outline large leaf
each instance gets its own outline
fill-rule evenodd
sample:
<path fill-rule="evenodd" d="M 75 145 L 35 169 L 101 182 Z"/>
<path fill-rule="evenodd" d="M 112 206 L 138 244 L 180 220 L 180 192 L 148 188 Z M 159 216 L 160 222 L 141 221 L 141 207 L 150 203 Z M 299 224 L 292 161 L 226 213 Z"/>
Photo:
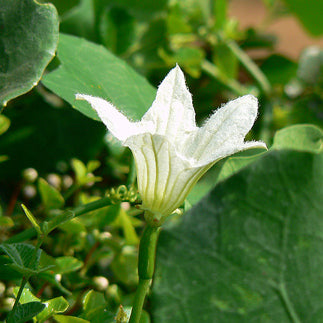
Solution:
<path fill-rule="evenodd" d="M 28 91 L 36 85 L 40 79 L 45 68 L 54 55 L 57 46 L 58 38 L 58 17 L 57 12 L 54 6 L 49 4 L 40 4 L 32 0 L 0 0 L 0 24 L 1 28 L 0 49 L 0 105 L 6 105 L 7 101 Z"/>
<path fill-rule="evenodd" d="M 318 36 L 323 34 L 323 21 L 321 17 L 323 10 L 323 2 L 315 0 L 284 0 L 290 9 L 298 18 L 306 29 L 314 35 Z"/>
<path fill-rule="evenodd" d="M 161 233 L 157 257 L 157 268 L 151 302 L 154 322 L 215 322 L 323 322 L 323 276 L 322 272 L 323 260 L 323 204 L 322 193 L 323 171 L 323 154 L 285 150 L 273 150 L 217 186 L 212 192 L 184 216 L 181 223 L 165 230 Z"/>
<path fill-rule="evenodd" d="M 61 63 L 59 68 L 44 77 L 43 82 L 48 88 L 58 95 L 66 100 L 78 110 L 91 118 L 99 120 L 95 112 L 87 102 L 75 100 L 75 94 L 79 93 L 102 97 L 110 101 L 121 110 L 130 117 L 137 119 L 141 117 L 145 112 L 154 99 L 156 91 L 147 81 L 123 61 L 116 57 L 103 47 L 76 37 L 61 34 L 58 49 L 58 57 Z"/>

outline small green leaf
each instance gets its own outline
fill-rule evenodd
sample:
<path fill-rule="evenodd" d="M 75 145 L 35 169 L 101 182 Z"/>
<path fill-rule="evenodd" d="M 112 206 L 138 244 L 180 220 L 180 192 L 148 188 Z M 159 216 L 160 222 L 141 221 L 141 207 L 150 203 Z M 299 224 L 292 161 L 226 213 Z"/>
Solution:
<path fill-rule="evenodd" d="M 18 305 L 14 313 L 10 312 L 7 319 L 7 323 L 24 323 L 28 321 L 34 317 L 40 312 L 44 309 L 45 305 L 39 302 L 30 302 L 20 305 Z"/>
<path fill-rule="evenodd" d="M 36 273 L 38 268 L 39 261 L 41 253 L 41 250 L 38 250 L 35 254 L 35 247 L 31 245 L 23 243 L 15 243 L 13 244 L 4 244 L 0 245 L 0 249 L 2 249 L 9 257 L 13 262 L 13 267 L 23 273 L 29 273 L 33 272 Z"/>
<path fill-rule="evenodd" d="M 111 323 L 115 322 L 114 319 L 114 314 L 108 311 L 107 312 L 106 306 L 107 308 L 107 303 L 103 294 L 95 291 L 94 290 L 90 290 L 85 296 L 83 300 L 83 308 L 84 312 L 82 316 L 84 316 L 84 318 L 88 320 L 92 323 L 101 323 L 99 322 Z"/>
<path fill-rule="evenodd" d="M 6 132 L 10 126 L 10 119 L 3 115 L 0 115 L 0 135 Z"/>
<path fill-rule="evenodd" d="M 19 299 L 20 304 L 23 304 L 31 302 L 39 302 L 40 300 L 40 299 L 33 295 L 29 288 L 24 288 L 22 293 L 21 296 L 20 301 Z M 19 287 L 15 287 L 14 290 L 14 294 L 16 298 L 19 290 Z"/>
<path fill-rule="evenodd" d="M 99 308 L 105 308 L 106 304 L 106 302 L 105 298 L 103 294 L 95 291 L 94 290 L 90 290 L 84 297 L 83 302 L 83 309 L 87 316 L 91 314 L 91 312 L 98 309 Z"/>
<path fill-rule="evenodd" d="M 61 34 L 58 49 L 58 57 L 61 63 L 60 67 L 54 71 L 46 75 L 43 79 L 45 86 L 67 101 L 78 110 L 93 119 L 99 120 L 96 113 L 86 101 L 80 101 L 75 99 L 75 94 L 79 93 L 84 94 L 88 94 L 101 97 L 110 101 L 127 115 L 138 120 L 146 111 L 155 97 L 156 91 L 147 81 L 123 61 L 113 55 L 103 47 L 76 37 Z"/>
<path fill-rule="evenodd" d="M 117 313 L 116 318 L 116 323 L 126 323 L 130 320 L 129 319 L 131 312 L 131 308 L 127 311 L 128 310 L 123 308 L 125 307 L 121 306 L 120 306 Z"/>
<path fill-rule="evenodd" d="M 44 303 L 46 307 L 45 308 L 42 312 L 37 315 L 37 321 L 41 323 L 45 321 L 53 315 L 57 313 L 62 313 L 66 311 L 69 306 L 69 304 L 65 298 L 61 296 L 50 300 Z"/>
<path fill-rule="evenodd" d="M 127 246 L 128 245 L 138 245 L 139 241 L 139 239 L 132 222 L 130 217 L 125 210 L 120 207 L 119 210 L 118 216 L 114 222 L 113 224 L 117 226 L 122 228 L 125 236 Z"/>
<path fill-rule="evenodd" d="M 29 0 L 0 0 L 0 22 L 1 28 L 0 51 L 0 105 L 6 105 L 7 101 L 29 91 L 38 83 L 46 66 L 53 57 L 57 46 L 58 38 L 58 17 L 57 12 L 54 6 L 50 4 L 44 4 L 42 5 L 35 1 Z"/>
<path fill-rule="evenodd" d="M 65 256 L 63 257 L 59 257 L 55 259 L 56 265 L 56 267 L 52 270 L 56 273 L 59 274 L 63 274 L 72 272 L 76 271 L 82 267 L 84 263 L 76 258 L 69 256 Z"/>
<path fill-rule="evenodd" d="M 239 63 L 237 58 L 232 52 L 225 44 L 221 43 L 217 45 L 216 45 L 214 49 L 214 62 L 215 64 L 219 69 L 223 76 L 224 77 L 230 79 L 236 79 L 238 73 Z"/>
<path fill-rule="evenodd" d="M 45 181 L 44 179 L 40 178 L 38 180 L 38 187 L 41 197 L 42 201 L 44 205 L 47 209 L 57 209 L 61 208 L 64 204 L 65 203 L 64 199 L 57 189 L 52 186 Z"/>
<path fill-rule="evenodd" d="M 56 315 L 54 315 L 54 319 L 59 323 L 90 323 L 90 321 L 80 318 L 72 316 Z"/>
<path fill-rule="evenodd" d="M 320 153 L 323 149 L 323 131 L 319 127 L 312 125 L 295 125 L 283 129 L 277 132 L 274 138 L 272 149 L 291 149 L 300 151 L 304 151 Z"/>
<path fill-rule="evenodd" d="M 82 161 L 79 160 L 75 158 L 74 157 L 71 161 L 71 164 L 76 176 L 76 180 L 79 184 L 83 179 L 85 176 L 86 178 L 87 172 L 87 168 Z"/>
<path fill-rule="evenodd" d="M 43 233 L 41 229 L 33 215 L 24 204 L 21 204 L 21 208 L 22 207 L 24 212 L 28 218 L 29 220 L 32 224 L 39 235 L 42 235 Z"/>
<path fill-rule="evenodd" d="M 187 73 L 196 78 L 200 76 L 201 70 L 201 65 L 203 60 L 205 56 L 204 52 L 201 49 L 192 47 L 182 47 L 177 50 L 173 55 L 169 55 L 165 50 L 161 49 L 158 52 L 162 59 L 166 62 L 167 66 L 172 67 L 177 63 L 184 68 Z"/>
<path fill-rule="evenodd" d="M 86 168 L 87 168 L 87 172 L 91 173 L 92 172 L 96 170 L 96 169 L 100 167 L 101 163 L 99 161 L 95 160 L 92 160 L 88 162 Z"/>

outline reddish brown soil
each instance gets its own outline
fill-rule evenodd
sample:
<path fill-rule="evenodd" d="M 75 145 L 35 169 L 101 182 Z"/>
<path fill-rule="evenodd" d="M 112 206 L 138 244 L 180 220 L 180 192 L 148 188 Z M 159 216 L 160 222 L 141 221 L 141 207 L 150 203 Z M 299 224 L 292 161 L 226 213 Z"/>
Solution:
<path fill-rule="evenodd" d="M 261 0 L 231 0 L 229 8 L 229 15 L 232 17 L 236 17 L 239 22 L 240 27 L 243 29 L 250 26 L 257 27 L 257 30 L 263 31 L 267 33 L 271 33 L 276 35 L 278 39 L 277 46 L 275 52 L 283 54 L 291 58 L 296 59 L 298 58 L 301 51 L 306 47 L 313 45 L 317 45 L 323 48 L 323 38 L 313 38 L 303 27 L 296 17 L 292 16 L 285 16 L 277 19 L 271 22 L 267 22 L 268 14 L 265 6 Z M 260 51 L 252 53 L 252 56 L 260 56 L 264 53 Z"/>

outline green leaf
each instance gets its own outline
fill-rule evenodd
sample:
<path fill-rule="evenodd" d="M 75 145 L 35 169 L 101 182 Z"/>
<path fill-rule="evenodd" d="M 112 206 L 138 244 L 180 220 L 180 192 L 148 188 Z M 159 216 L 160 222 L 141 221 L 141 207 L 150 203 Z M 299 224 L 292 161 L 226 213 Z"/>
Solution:
<path fill-rule="evenodd" d="M 65 256 L 63 257 L 59 257 L 55 259 L 56 265 L 56 266 L 53 270 L 55 273 L 62 274 L 68 273 L 76 271 L 82 267 L 84 263 L 76 258 L 69 256 Z"/>
<path fill-rule="evenodd" d="M 60 31 L 65 33 L 70 34 L 84 38 L 94 40 L 97 38 L 95 32 L 95 15 L 94 11 L 93 0 L 80 0 L 78 5 L 75 6 L 69 10 L 64 13 L 61 17 L 60 27 Z M 70 2 L 65 0 L 64 5 Z"/>
<path fill-rule="evenodd" d="M 54 319 L 59 323 L 90 323 L 90 321 L 80 318 L 72 316 L 56 315 L 54 315 Z"/>
<path fill-rule="evenodd" d="M 41 250 L 38 250 L 35 254 L 35 247 L 31 245 L 23 243 L 15 243 L 13 244 L 4 244 L 0 245 L 0 249 L 7 254 L 12 261 L 13 262 L 12 266 L 17 270 L 22 273 L 27 273 L 25 274 L 34 273 L 38 273 L 38 266 L 41 253 Z"/>
<path fill-rule="evenodd" d="M 10 119 L 3 115 L 0 115 L 0 135 L 7 131 L 10 125 Z"/>
<path fill-rule="evenodd" d="M 285 150 L 273 150 L 217 186 L 211 193 L 182 218 L 182 222 L 161 232 L 157 256 L 157 265 L 151 302 L 153 322 L 164 322 L 234 322 L 320 322 L 323 318 L 321 303 L 323 296 L 322 274 L 323 258 L 322 220 L 323 208 L 322 190 L 323 174 L 323 154 L 318 154 Z"/>
<path fill-rule="evenodd" d="M 7 319 L 7 323 L 24 323 L 30 320 L 31 319 L 44 309 L 45 305 L 39 302 L 30 302 L 20 305 L 18 305 L 13 315 L 11 311 Z"/>
<path fill-rule="evenodd" d="M 93 290 L 90 290 L 85 296 L 83 300 L 83 308 L 84 312 L 82 316 L 84 316 L 86 320 L 87 319 L 92 323 L 111 323 L 115 322 L 114 318 L 114 314 L 106 310 L 107 304 L 105 299 L 104 294 L 97 292 Z"/>
<path fill-rule="evenodd" d="M 284 1 L 292 12 L 294 13 L 306 29 L 311 33 L 316 36 L 323 35 L 323 22 L 321 18 L 321 15 L 323 11 L 323 2 L 315 0 L 284 0 Z"/>
<path fill-rule="evenodd" d="M 39 235 L 42 235 L 42 231 L 36 220 L 33 215 L 24 204 L 21 204 L 21 208 L 22 207 L 24 212 L 29 220 L 32 224 L 35 229 Z"/>
<path fill-rule="evenodd" d="M 221 181 L 232 175 L 237 172 L 242 168 L 253 162 L 259 158 L 266 150 L 262 148 L 261 149 L 255 148 L 257 149 L 252 149 L 242 152 L 236 154 L 231 157 L 226 158 L 220 161 L 212 168 L 207 173 L 193 188 L 187 198 L 190 205 L 194 205 L 200 201 L 205 195 Z"/>
<path fill-rule="evenodd" d="M 130 117 L 137 119 L 141 117 L 146 111 L 155 97 L 156 91 L 147 81 L 123 61 L 116 57 L 103 47 L 76 37 L 61 34 L 58 49 L 58 57 L 61 63 L 60 67 L 56 70 L 48 74 L 43 78 L 43 82 L 48 88 L 71 104 L 75 108 L 89 117 L 94 119 L 99 120 L 96 113 L 87 102 L 75 100 L 75 94 L 79 93 L 102 97 L 108 100 Z"/>
<path fill-rule="evenodd" d="M 40 323 L 45 321 L 53 315 L 57 313 L 61 313 L 66 311 L 69 306 L 69 304 L 65 298 L 61 296 L 62 297 L 57 297 L 50 300 L 44 303 L 46 306 L 44 310 L 40 313 L 37 316 L 37 322 L 41 322 Z"/>
<path fill-rule="evenodd" d="M 40 300 L 40 299 L 33 295 L 29 288 L 24 288 L 22 293 L 21 296 L 20 301 L 19 299 L 20 304 L 23 304 L 31 302 L 39 302 Z M 15 287 L 14 290 L 14 294 L 16 298 L 19 290 L 19 287 Z"/>
<path fill-rule="evenodd" d="M 232 52 L 224 43 L 219 43 L 221 44 L 216 45 L 214 49 L 214 62 L 217 67 L 218 67 L 224 78 L 232 79 L 236 79 L 238 73 L 239 63 L 237 58 Z"/>
<path fill-rule="evenodd" d="M 118 55 L 118 56 L 127 51 L 136 38 L 135 29 L 135 20 L 133 16 L 128 13 L 128 10 L 118 7 L 108 7 L 101 13 L 100 22 L 100 35 L 102 39 L 102 43 L 110 50 Z"/>
<path fill-rule="evenodd" d="M 118 215 L 113 224 L 114 225 L 123 229 L 124 234 L 127 246 L 128 245 L 138 245 L 139 241 L 139 239 L 132 222 L 132 218 L 128 215 L 126 211 L 120 207 L 119 206 L 119 210 Z"/>
<path fill-rule="evenodd" d="M 302 151 L 314 152 L 319 153 L 323 151 L 323 131 L 319 127 L 312 125 L 295 125 L 283 129 L 277 132 L 274 138 L 272 149 L 292 149 Z"/>
<path fill-rule="evenodd" d="M 94 290 L 90 290 L 85 296 L 83 300 L 83 309 L 86 314 L 86 315 L 90 315 L 90 313 L 100 307 L 100 308 L 104 308 L 106 305 L 106 301 L 103 294 L 95 291 Z"/>
<path fill-rule="evenodd" d="M 123 284 L 129 286 L 135 286 L 138 282 L 137 268 L 138 262 L 138 254 L 137 247 L 133 246 L 124 246 L 122 250 L 115 255 L 111 264 L 111 268 L 113 272 L 115 278 Z"/>
<path fill-rule="evenodd" d="M 38 187 L 41 197 L 43 203 L 47 210 L 48 209 L 57 209 L 61 208 L 64 204 L 65 203 L 64 199 L 57 189 L 52 186 L 45 181 L 44 179 L 40 178 L 38 180 Z"/>
<path fill-rule="evenodd" d="M 87 168 L 82 161 L 79 160 L 75 158 L 74 157 L 71 161 L 71 165 L 74 171 L 76 176 L 76 180 L 77 182 L 81 182 L 82 181 L 85 176 L 86 178 L 87 172 Z"/>
<path fill-rule="evenodd" d="M 201 65 L 204 58 L 205 54 L 201 49 L 192 47 L 181 47 L 172 55 L 168 55 L 163 49 L 159 50 L 159 54 L 171 69 L 177 63 L 188 73 L 192 76 L 196 78 L 200 76 L 201 70 Z"/>
<path fill-rule="evenodd" d="M 1 28 L 0 51 L 1 62 L 0 65 L 0 105 L 6 105 L 7 101 L 29 91 L 38 83 L 46 66 L 53 57 L 57 46 L 58 38 L 58 17 L 57 12 L 54 6 L 50 4 L 41 5 L 35 1 L 29 0 L 0 0 L 0 22 Z"/>
<path fill-rule="evenodd" d="M 272 85 L 284 85 L 288 83 L 292 78 L 296 76 L 297 70 L 297 64 L 289 59 L 285 57 L 280 55 L 275 54 L 267 58 L 261 66 L 261 69 L 264 73 Z"/>

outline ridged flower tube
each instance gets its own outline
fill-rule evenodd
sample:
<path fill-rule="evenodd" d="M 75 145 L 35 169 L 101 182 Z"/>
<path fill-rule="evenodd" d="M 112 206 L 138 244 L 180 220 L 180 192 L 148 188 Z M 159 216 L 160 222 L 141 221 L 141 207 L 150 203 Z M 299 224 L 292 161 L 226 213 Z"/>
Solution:
<path fill-rule="evenodd" d="M 180 68 L 176 65 L 168 74 L 158 88 L 156 97 L 152 105 L 139 122 L 131 121 L 109 102 L 101 98 L 83 94 L 77 94 L 76 98 L 88 101 L 95 110 L 100 118 L 114 136 L 121 141 L 123 145 L 129 147 L 134 155 L 137 171 L 138 190 L 142 198 L 142 207 L 146 212 L 146 220 L 151 224 L 160 225 L 166 217 L 182 204 L 194 185 L 208 169 L 218 161 L 237 152 L 251 148 L 262 147 L 266 148 L 265 143 L 257 141 L 245 142 L 244 138 L 253 125 L 257 116 L 258 106 L 257 99 L 250 94 L 229 102 L 214 112 L 201 128 L 196 125 L 195 116 L 191 95 L 186 86 L 184 75 Z"/>

